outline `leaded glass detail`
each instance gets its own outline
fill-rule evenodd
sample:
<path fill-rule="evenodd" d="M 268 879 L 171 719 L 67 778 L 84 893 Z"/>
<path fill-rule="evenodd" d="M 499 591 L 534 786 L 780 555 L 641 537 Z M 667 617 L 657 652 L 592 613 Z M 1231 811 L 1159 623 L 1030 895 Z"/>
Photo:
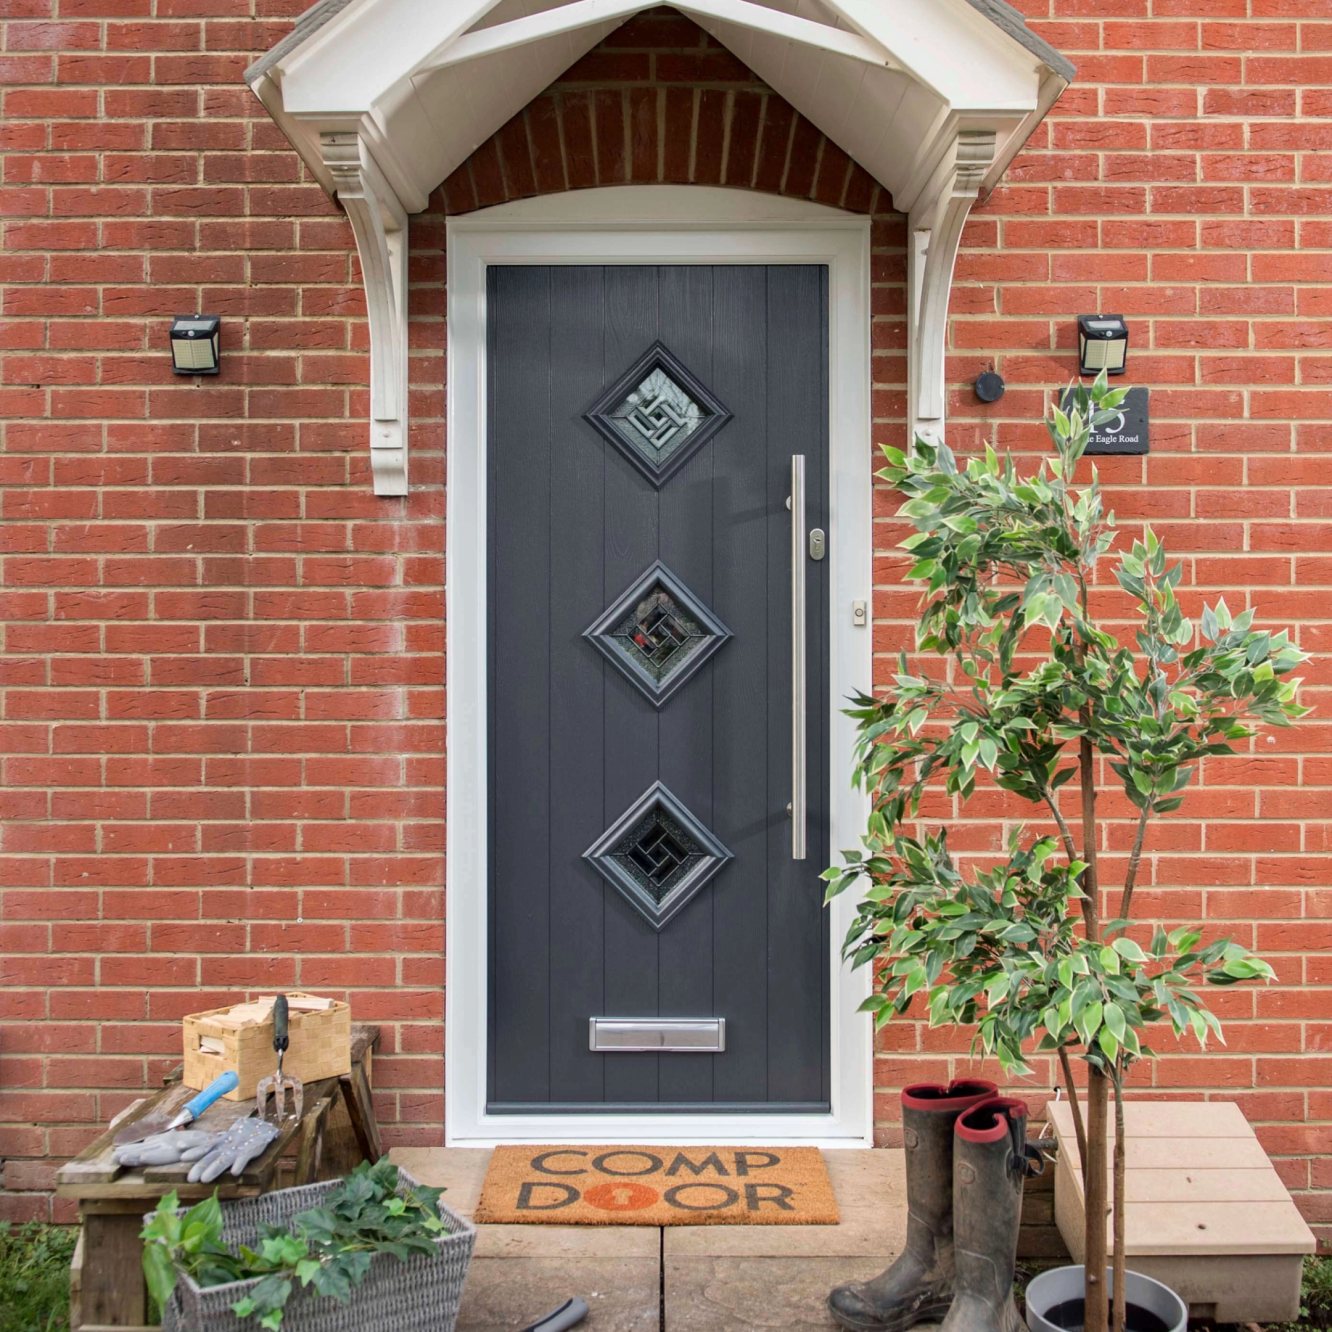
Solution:
<path fill-rule="evenodd" d="M 732 855 L 660 781 L 643 794 L 585 854 L 586 860 L 659 930 L 717 873 Z"/>
<path fill-rule="evenodd" d="M 676 449 L 706 420 L 706 411 L 690 398 L 687 392 L 658 367 L 644 380 L 609 414 L 609 418 L 632 445 L 645 451 L 650 459 L 659 466 Z"/>
<path fill-rule="evenodd" d="M 636 580 L 584 634 L 658 707 L 670 696 L 731 636 L 729 631 L 686 586 L 658 561 Z"/>
<path fill-rule="evenodd" d="M 660 485 L 693 451 L 725 425 L 732 415 L 662 343 L 655 343 L 588 411 L 586 418 L 655 484 Z"/>
<path fill-rule="evenodd" d="M 668 894 L 706 854 L 680 825 L 662 807 L 654 807 L 621 841 L 610 854 L 637 882 L 659 905 Z"/>

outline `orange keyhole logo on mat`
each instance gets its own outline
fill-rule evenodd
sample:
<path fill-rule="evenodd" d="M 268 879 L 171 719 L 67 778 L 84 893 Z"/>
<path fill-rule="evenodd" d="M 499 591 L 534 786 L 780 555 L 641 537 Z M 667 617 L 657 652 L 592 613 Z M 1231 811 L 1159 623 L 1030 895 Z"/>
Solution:
<path fill-rule="evenodd" d="M 584 1201 L 597 1209 L 612 1212 L 638 1211 L 651 1206 L 659 1200 L 659 1194 L 653 1189 L 641 1184 L 629 1182 L 599 1184 L 584 1193 Z"/>

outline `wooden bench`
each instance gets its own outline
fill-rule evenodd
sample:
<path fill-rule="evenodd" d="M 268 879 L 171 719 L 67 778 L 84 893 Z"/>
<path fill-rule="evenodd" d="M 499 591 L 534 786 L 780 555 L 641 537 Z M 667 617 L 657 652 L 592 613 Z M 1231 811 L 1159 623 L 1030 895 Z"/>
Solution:
<path fill-rule="evenodd" d="M 350 1074 L 305 1084 L 302 1117 L 289 1116 L 275 1142 L 235 1180 L 229 1173 L 209 1185 L 187 1183 L 188 1164 L 122 1169 L 112 1159 L 113 1133 L 155 1111 L 179 1109 L 197 1090 L 182 1085 L 180 1067 L 172 1071 L 161 1090 L 135 1103 L 57 1174 L 56 1196 L 77 1199 L 83 1228 L 71 1267 L 71 1332 L 159 1332 L 147 1324 L 147 1296 L 142 1274 L 142 1216 L 174 1189 L 185 1205 L 211 1195 L 216 1188 L 221 1199 L 251 1197 L 280 1188 L 341 1176 L 361 1159 L 378 1160 L 383 1151 L 371 1098 L 372 1056 L 381 1035 L 376 1025 L 352 1025 Z M 200 1117 L 199 1128 L 220 1131 L 254 1112 L 255 1100 L 227 1101 L 217 1101 Z"/>
<path fill-rule="evenodd" d="M 1223 1324 L 1288 1322 L 1298 1317 L 1303 1255 L 1315 1252 L 1316 1241 L 1238 1106 L 1230 1102 L 1129 1102 L 1125 1106 L 1126 1147 L 1125 1226 L 1128 1267 L 1170 1285 L 1190 1307 L 1190 1315 Z M 1083 1180 L 1070 1104 L 1060 1101 L 1046 1107 L 1059 1141 L 1055 1196 L 1056 1220 L 1076 1264 L 1085 1261 Z M 1107 1234 L 1113 1236 L 1113 1216 L 1108 1217 Z M 1113 1122 L 1111 1126 L 1111 1180 L 1113 1155 Z"/>

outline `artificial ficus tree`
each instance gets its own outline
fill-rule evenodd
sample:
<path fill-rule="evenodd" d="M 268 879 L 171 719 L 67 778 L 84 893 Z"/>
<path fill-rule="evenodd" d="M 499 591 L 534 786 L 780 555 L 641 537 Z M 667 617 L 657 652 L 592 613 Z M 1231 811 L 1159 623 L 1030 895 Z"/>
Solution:
<path fill-rule="evenodd" d="M 825 873 L 829 899 L 858 884 L 864 895 L 844 950 L 854 965 L 874 965 L 881 983 L 865 1005 L 880 1027 L 916 1002 L 934 1025 L 974 1026 L 974 1049 L 997 1058 L 1006 1073 L 1029 1076 L 1032 1051 L 1057 1058 L 1075 1116 L 1086 1198 L 1087 1332 L 1124 1328 L 1124 1082 L 1158 1024 L 1204 1044 L 1222 1033 L 1199 988 L 1273 977 L 1270 966 L 1228 938 L 1204 943 L 1202 929 L 1132 923 L 1133 898 L 1149 823 L 1179 808 L 1201 761 L 1232 754 L 1257 725 L 1285 726 L 1303 714 L 1290 673 L 1305 659 L 1286 634 L 1255 630 L 1252 612 L 1204 606 L 1197 624 L 1185 616 L 1175 595 L 1181 575 L 1151 531 L 1117 552 L 1114 516 L 1105 512 L 1096 473 L 1084 489 L 1072 483 L 1092 428 L 1111 419 L 1125 395 L 1101 378 L 1089 389 L 1078 387 L 1046 419 L 1055 453 L 1027 477 L 989 448 L 960 468 L 946 445 L 919 440 L 908 454 L 888 447 L 882 477 L 907 495 L 900 512 L 918 530 L 902 544 L 916 560 L 908 578 L 924 583 L 915 667 L 905 653 L 884 697 L 855 699 L 858 740 L 855 782 L 872 797 L 864 846 Z M 949 851 L 946 830 L 909 836 L 927 789 L 968 800 L 981 780 L 1026 799 L 1051 832 L 1012 834 L 1006 860 L 990 869 L 964 874 Z M 1101 762 L 1138 814 L 1122 883 L 1106 884 L 1099 873 L 1102 825 L 1096 802 Z M 1137 607 L 1121 606 L 1116 621 L 1137 618 L 1126 645 L 1091 608 L 1098 567 L 1112 563 L 1114 579 Z M 1106 1253 L 1108 1110 L 1113 1089 L 1117 1129 L 1114 1167 L 1114 1310 L 1109 1310 L 1097 1255 Z M 1075 1058 L 1087 1065 L 1087 1117 L 1083 1120 L 1072 1073 Z M 1118 890 L 1114 916 L 1101 912 Z M 1058 792 L 1076 779 L 1074 798 Z"/>

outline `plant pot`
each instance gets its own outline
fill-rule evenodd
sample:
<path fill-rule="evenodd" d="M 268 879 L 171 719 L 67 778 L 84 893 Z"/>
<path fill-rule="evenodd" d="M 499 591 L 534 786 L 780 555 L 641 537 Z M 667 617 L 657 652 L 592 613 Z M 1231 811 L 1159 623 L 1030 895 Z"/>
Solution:
<path fill-rule="evenodd" d="M 283 1313 L 282 1332 L 453 1332 L 476 1231 L 472 1224 L 441 1203 L 438 1211 L 452 1232 L 435 1241 L 439 1256 L 413 1255 L 405 1264 L 389 1253 L 376 1253 L 362 1283 L 352 1290 L 349 1305 L 296 1285 Z M 258 1318 L 238 1319 L 229 1306 L 249 1294 L 261 1278 L 203 1288 L 183 1273 L 163 1315 L 163 1332 L 259 1332 Z M 240 1243 L 255 1248 L 261 1224 L 285 1224 L 297 1213 L 320 1205 L 342 1181 L 333 1181 L 276 1191 L 253 1199 L 223 1203 L 223 1243 L 233 1249 Z M 399 1191 L 406 1190 L 419 1182 L 399 1167 Z"/>
<path fill-rule="evenodd" d="M 1029 1283 L 1026 1293 L 1026 1323 L 1031 1332 L 1081 1332 L 1084 1295 L 1084 1267 L 1078 1265 L 1057 1268 L 1040 1274 Z M 1128 1332 L 1186 1332 L 1189 1311 L 1182 1299 L 1166 1285 L 1142 1274 L 1130 1271 L 1126 1275 Z M 1113 1272 L 1107 1268 L 1106 1278 L 1107 1298 L 1113 1294 Z"/>

